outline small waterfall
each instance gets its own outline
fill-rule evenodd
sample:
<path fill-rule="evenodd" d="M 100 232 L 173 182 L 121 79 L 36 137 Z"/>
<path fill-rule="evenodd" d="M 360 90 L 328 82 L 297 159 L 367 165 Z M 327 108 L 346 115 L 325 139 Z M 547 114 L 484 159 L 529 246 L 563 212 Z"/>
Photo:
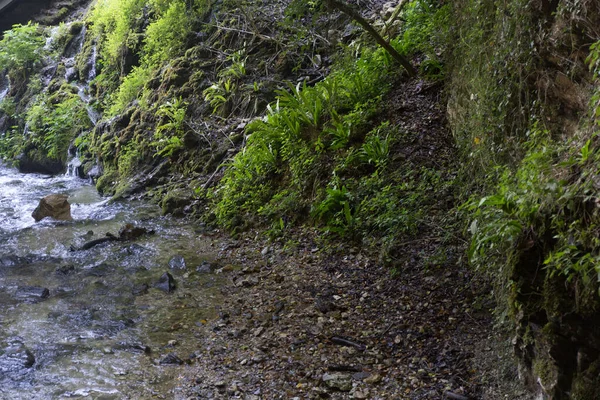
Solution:
<path fill-rule="evenodd" d="M 87 82 L 88 84 L 93 80 L 96 78 L 96 71 L 97 51 L 97 45 L 95 42 L 93 45 L 91 58 L 90 61 L 90 69 L 88 73 Z"/>
<path fill-rule="evenodd" d="M 73 145 L 68 149 L 68 159 L 69 159 L 66 170 L 65 175 L 71 177 L 76 177 L 84 179 L 86 178 L 83 172 L 82 167 L 82 163 L 78 149 Z"/>
<path fill-rule="evenodd" d="M 76 79 L 77 75 L 76 67 L 75 66 L 76 62 L 76 58 L 83 48 L 85 40 L 86 32 L 87 31 L 84 25 L 81 30 L 77 35 L 66 48 L 64 54 L 62 61 L 65 66 L 66 70 L 64 78 L 68 83 Z"/>
<path fill-rule="evenodd" d="M 85 104 L 88 117 L 94 127 L 101 118 L 101 114 L 90 105 L 92 99 L 88 92 L 90 83 L 96 76 L 97 46 L 95 42 L 92 47 L 92 52 L 90 58 L 87 63 L 90 67 L 87 76 L 79 76 L 79 82 L 73 82 L 77 78 L 76 63 L 76 59 L 83 49 L 86 33 L 86 29 L 84 25 L 79 35 L 73 41 L 69 47 L 65 52 L 66 57 L 62 60 L 66 68 L 65 76 L 66 82 L 72 82 L 78 89 L 77 93 L 80 98 Z M 83 172 L 82 163 L 79 157 L 79 153 L 74 144 L 69 151 L 66 175 L 74 177 L 87 178 Z"/>
<path fill-rule="evenodd" d="M 56 36 L 59 30 L 59 26 L 55 26 L 50 29 L 50 33 L 47 39 L 44 47 L 44 51 L 48 51 L 52 50 L 52 46 L 53 46 L 56 39 Z"/>
<path fill-rule="evenodd" d="M 0 79 L 0 101 L 1 101 L 6 97 L 10 90 L 10 83 L 7 77 L 1 74 Z"/>
<path fill-rule="evenodd" d="M 67 166 L 66 174 L 67 176 L 83 178 L 80 168 L 82 166 L 82 162 L 77 155 L 76 156 L 72 158 L 69 162 Z"/>

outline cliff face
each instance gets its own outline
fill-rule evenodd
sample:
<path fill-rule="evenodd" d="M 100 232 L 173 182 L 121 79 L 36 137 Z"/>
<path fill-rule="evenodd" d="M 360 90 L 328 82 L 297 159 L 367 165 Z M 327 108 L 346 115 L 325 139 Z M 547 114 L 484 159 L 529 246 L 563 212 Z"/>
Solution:
<path fill-rule="evenodd" d="M 472 241 L 470 260 L 494 281 L 500 308 L 514 332 L 515 349 L 533 389 L 553 398 L 591 399 L 593 389 L 600 384 L 600 332 L 588 329 L 600 315 L 598 291 L 600 213 L 598 191 L 600 90 L 600 41 L 600 10 L 593 0 L 520 0 L 475 0 L 398 2 L 401 15 L 390 9 L 376 28 L 393 39 L 393 45 L 420 66 L 420 81 L 399 104 L 416 115 L 421 110 L 410 102 L 444 86 L 452 138 L 441 135 L 463 166 L 451 165 L 442 154 L 435 157 L 436 143 L 420 148 L 446 120 L 430 111 L 433 127 L 405 121 L 385 107 L 394 100 L 394 88 L 406 82 L 396 66 L 343 17 L 318 7 L 317 2 L 287 1 L 243 2 L 103 0 L 84 22 L 74 23 L 53 39 L 63 49 L 53 64 L 41 59 L 27 74 L 15 75 L 6 98 L 18 103 L 11 123 L 23 137 L 40 136 L 27 147 L 15 140 L 19 153 L 36 154 L 49 149 L 63 155 L 73 138 L 81 156 L 80 172 L 94 178 L 100 191 L 121 198 L 145 192 L 162 205 L 165 212 L 202 214 L 206 220 L 233 230 L 270 226 L 269 235 L 277 236 L 307 220 L 347 240 L 382 249 L 380 258 L 395 268 L 402 264 L 402 245 L 425 226 L 441 226 L 424 218 L 435 211 L 452 215 L 463 213 L 456 236 L 468 225 Z M 3 18 L 8 25 L 33 18 L 43 24 L 53 24 L 85 8 L 87 1 L 55 2 L 43 9 L 41 0 L 17 2 Z M 48 90 L 42 93 L 16 86 L 17 78 L 46 82 Z M 73 120 L 73 109 L 82 125 L 71 126 L 59 146 L 52 140 L 66 132 L 64 120 Z M 469 216 L 456 204 L 470 203 Z M 378 13 L 360 10 L 378 20 Z"/>
<path fill-rule="evenodd" d="M 44 0 L 14 0 L 10 2 L 6 1 L 8 5 L 0 11 L 0 32 L 4 32 L 16 24 L 25 24 L 29 21 L 34 21 L 46 25 L 53 25 L 58 23 L 67 18 L 75 12 L 90 3 L 90 0 L 73 0 L 69 1 L 59 0 L 48 1 Z"/>

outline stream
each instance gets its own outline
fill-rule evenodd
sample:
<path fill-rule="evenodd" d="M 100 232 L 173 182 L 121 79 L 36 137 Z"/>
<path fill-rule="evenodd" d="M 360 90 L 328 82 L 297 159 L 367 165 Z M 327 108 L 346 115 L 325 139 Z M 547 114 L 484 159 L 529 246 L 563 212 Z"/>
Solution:
<path fill-rule="evenodd" d="M 196 232 L 192 224 L 161 215 L 157 206 L 141 201 L 110 202 L 100 196 L 88 181 L 67 175 L 50 177 L 36 174 L 24 175 L 9 167 L 0 164 L 0 400 L 74 398 L 111 399 L 178 398 L 178 381 L 199 348 L 195 328 L 213 316 L 220 297 L 220 275 L 207 273 L 207 263 L 214 259 L 214 250 L 210 239 Z M 35 224 L 31 214 L 41 198 L 52 193 L 68 193 L 74 222 L 59 222 L 47 218 Z M 116 235 L 126 223 L 156 231 L 132 241 L 113 241 L 82 251 L 71 251 L 91 240 L 104 237 L 108 231 Z M 164 272 L 171 272 L 178 287 L 170 294 L 154 286 Z"/>

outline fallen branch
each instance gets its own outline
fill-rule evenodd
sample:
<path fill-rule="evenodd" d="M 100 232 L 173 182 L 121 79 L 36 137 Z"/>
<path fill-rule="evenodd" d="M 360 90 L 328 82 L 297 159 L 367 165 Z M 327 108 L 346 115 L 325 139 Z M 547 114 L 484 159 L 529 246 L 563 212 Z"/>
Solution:
<path fill-rule="evenodd" d="M 362 368 L 358 366 L 346 365 L 329 365 L 328 368 L 329 371 L 342 372 L 362 372 Z"/>
<path fill-rule="evenodd" d="M 414 77 L 417 76 L 417 70 L 412 65 L 408 59 L 400 54 L 356 11 L 342 1 L 334 0 L 325 0 L 329 7 L 340 11 L 346 14 L 361 25 L 376 41 L 381 46 L 400 64 L 404 67 L 410 77 Z"/>
<path fill-rule="evenodd" d="M 204 25 L 206 25 L 209 27 L 216 28 L 220 30 L 230 31 L 233 32 L 245 34 L 252 35 L 264 40 L 278 42 L 277 40 L 271 37 L 255 32 L 239 29 L 227 27 L 221 25 L 215 24 L 204 23 Z"/>
<path fill-rule="evenodd" d="M 117 237 L 111 234 L 107 233 L 107 236 L 102 238 L 97 239 L 87 242 L 84 244 L 79 248 L 77 248 L 73 246 L 71 246 L 70 250 L 73 251 L 82 251 L 91 249 L 91 248 L 104 243 L 113 241 L 117 241 L 121 240 Z"/>
<path fill-rule="evenodd" d="M 350 340 L 340 337 L 334 336 L 330 338 L 331 342 L 337 345 L 345 346 L 349 347 L 353 347 L 359 350 L 359 351 L 363 351 L 366 350 L 366 346 L 362 344 L 354 342 Z"/>

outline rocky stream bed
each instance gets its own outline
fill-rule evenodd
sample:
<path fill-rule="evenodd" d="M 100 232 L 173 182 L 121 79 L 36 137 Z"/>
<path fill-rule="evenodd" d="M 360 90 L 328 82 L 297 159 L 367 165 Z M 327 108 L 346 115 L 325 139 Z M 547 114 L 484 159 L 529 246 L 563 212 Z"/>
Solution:
<path fill-rule="evenodd" d="M 251 232 L 236 240 L 184 220 L 161 216 L 157 208 L 142 201 L 111 202 L 100 197 L 88 182 L 68 176 L 23 175 L 3 166 L 0 170 L 2 220 L 0 250 L 0 399 L 50 399 L 73 398 L 108 399 L 198 399 L 221 398 L 264 399 L 286 398 L 427 399 L 505 398 L 529 398 L 516 384 L 516 368 L 502 355 L 507 337 L 489 338 L 491 319 L 485 285 L 477 281 L 470 270 L 457 262 L 425 269 L 407 267 L 393 275 L 377 262 L 377 257 L 348 245 L 330 246 L 316 240 L 316 232 L 309 230 L 295 232 L 296 242 L 269 243 Z M 36 224 L 30 214 L 40 198 L 49 193 L 68 194 L 74 221 L 62 222 L 45 219 Z M 133 240 L 111 240 L 82 250 L 82 246 L 109 233 L 116 234 L 125 223 L 155 231 Z M 437 245 L 423 242 L 419 252 Z"/>

